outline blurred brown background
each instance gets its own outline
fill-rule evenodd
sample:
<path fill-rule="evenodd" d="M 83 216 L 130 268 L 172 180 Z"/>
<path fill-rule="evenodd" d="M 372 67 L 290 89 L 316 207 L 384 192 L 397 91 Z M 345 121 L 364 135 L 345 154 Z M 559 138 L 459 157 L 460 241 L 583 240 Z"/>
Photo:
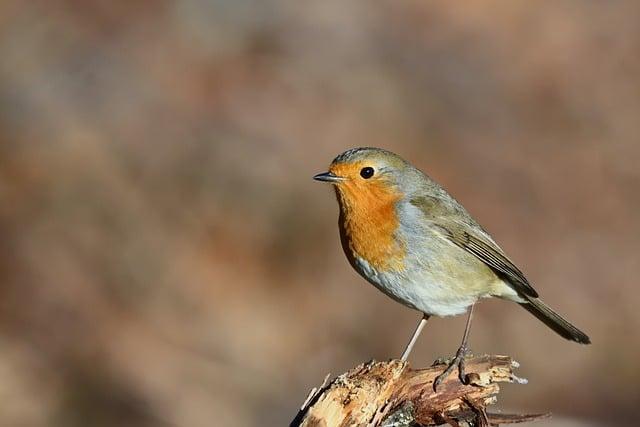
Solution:
<path fill-rule="evenodd" d="M 482 2 L 406 1 L 185 0 L 181 1 L 0 1 L 0 426 L 286 426 L 312 386 L 365 360 L 397 357 L 420 316 L 388 299 L 358 277 L 348 265 L 339 247 L 336 204 L 331 190 L 310 180 L 338 153 L 353 146 L 372 145 L 395 150 L 443 184 L 478 218 L 529 276 L 546 301 L 590 334 L 595 345 L 586 348 L 564 341 L 517 306 L 498 301 L 481 303 L 471 339 L 474 351 L 510 354 L 523 364 L 518 373 L 531 380 L 528 386 L 507 386 L 500 407 L 530 412 L 552 410 L 556 418 L 536 425 L 636 425 L 640 400 L 639 340 L 640 158 L 640 3 L 631 1 Z M 430 322 L 412 356 L 413 365 L 425 365 L 457 348 L 465 320 L 461 317 Z"/>

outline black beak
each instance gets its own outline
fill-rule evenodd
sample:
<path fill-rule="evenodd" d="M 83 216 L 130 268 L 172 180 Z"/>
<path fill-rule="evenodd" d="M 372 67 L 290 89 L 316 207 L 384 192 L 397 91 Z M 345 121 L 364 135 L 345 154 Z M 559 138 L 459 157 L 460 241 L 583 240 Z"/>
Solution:
<path fill-rule="evenodd" d="M 326 173 L 321 173 L 314 176 L 313 179 L 319 181 L 333 183 L 339 182 L 344 180 L 344 178 L 336 175 L 330 172 L 324 172 Z"/>

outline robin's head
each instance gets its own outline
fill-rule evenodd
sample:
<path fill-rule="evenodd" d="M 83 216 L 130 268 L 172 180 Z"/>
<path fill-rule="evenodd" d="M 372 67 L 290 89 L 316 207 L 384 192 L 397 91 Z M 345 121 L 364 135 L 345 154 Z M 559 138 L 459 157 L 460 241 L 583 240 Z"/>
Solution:
<path fill-rule="evenodd" d="M 396 154 L 379 148 L 366 147 L 351 149 L 337 156 L 330 165 L 329 171 L 314 176 L 315 180 L 331 183 L 335 186 L 341 201 L 349 205 L 356 203 L 374 204 L 387 202 L 391 199 L 397 199 L 401 196 L 400 185 L 407 169 L 412 169 L 410 165 Z"/>
<path fill-rule="evenodd" d="M 379 148 L 365 147 L 367 148 L 355 148 L 346 151 L 335 158 L 329 167 L 329 171 L 316 175 L 313 179 L 333 184 L 342 210 L 348 212 L 356 210 L 370 215 L 384 206 L 392 205 L 403 197 L 407 188 L 407 178 L 411 179 L 414 168 L 396 154 Z"/>

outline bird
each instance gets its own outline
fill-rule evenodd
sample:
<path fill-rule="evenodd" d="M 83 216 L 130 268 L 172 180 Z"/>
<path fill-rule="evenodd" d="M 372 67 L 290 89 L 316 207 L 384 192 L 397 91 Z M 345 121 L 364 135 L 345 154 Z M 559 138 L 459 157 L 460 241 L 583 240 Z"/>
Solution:
<path fill-rule="evenodd" d="M 507 256 L 485 229 L 438 183 L 395 153 L 376 147 L 361 147 L 348 150 L 338 155 L 331 163 L 328 171 L 314 176 L 314 180 L 333 184 L 339 207 L 339 230 L 341 245 L 350 264 L 361 276 L 385 294 L 403 305 L 420 312 L 422 316 L 401 357 L 403 363 L 407 359 L 430 316 L 447 317 L 468 313 L 461 344 L 445 370 L 438 376 L 433 385 L 434 390 L 457 368 L 459 381 L 466 383 L 465 358 L 470 352 L 468 343 L 474 307 L 479 300 L 493 297 L 517 303 L 563 338 L 582 344 L 590 344 L 590 337 L 544 303 L 523 273 Z"/>

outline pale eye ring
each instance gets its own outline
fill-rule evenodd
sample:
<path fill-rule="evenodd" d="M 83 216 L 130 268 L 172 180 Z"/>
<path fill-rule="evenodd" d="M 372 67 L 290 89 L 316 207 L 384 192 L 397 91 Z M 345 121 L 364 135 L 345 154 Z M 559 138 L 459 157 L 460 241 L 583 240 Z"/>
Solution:
<path fill-rule="evenodd" d="M 365 167 L 361 169 L 360 174 L 362 178 L 367 179 L 371 178 L 374 174 L 374 169 L 371 167 Z"/>

